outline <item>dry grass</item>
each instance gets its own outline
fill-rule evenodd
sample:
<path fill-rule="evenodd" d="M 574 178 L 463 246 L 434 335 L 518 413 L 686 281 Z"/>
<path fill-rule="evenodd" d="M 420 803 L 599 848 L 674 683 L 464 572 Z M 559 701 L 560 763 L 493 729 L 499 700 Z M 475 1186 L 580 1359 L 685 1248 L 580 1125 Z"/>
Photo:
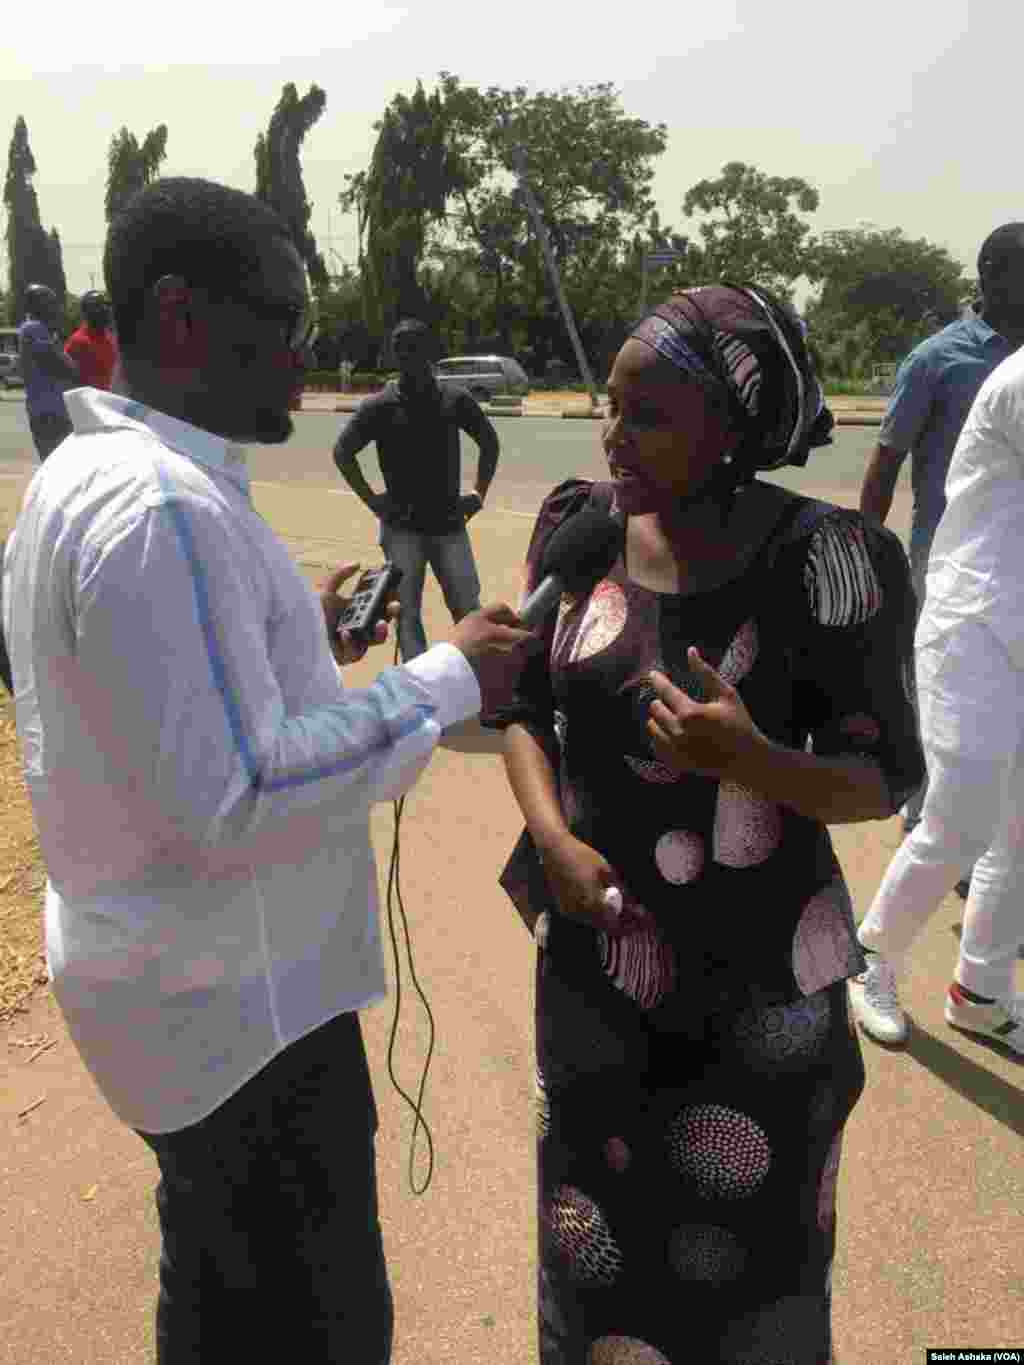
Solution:
<path fill-rule="evenodd" d="M 20 753 L 15 733 L 13 704 L 5 692 L 0 695 L 0 808 L 4 813 L 0 828 L 0 1021 L 7 1020 L 25 1005 L 32 992 L 47 982 L 42 943 L 42 897 L 45 875 L 30 805 L 21 772 Z"/>

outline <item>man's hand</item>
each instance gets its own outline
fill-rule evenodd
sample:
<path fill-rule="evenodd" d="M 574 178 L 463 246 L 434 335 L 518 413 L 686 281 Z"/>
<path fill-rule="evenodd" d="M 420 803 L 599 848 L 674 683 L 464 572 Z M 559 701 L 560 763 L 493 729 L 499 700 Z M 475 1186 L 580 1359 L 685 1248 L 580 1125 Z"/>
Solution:
<path fill-rule="evenodd" d="M 539 642 L 536 634 L 525 627 L 511 607 L 503 602 L 480 608 L 464 617 L 454 628 L 449 641 L 460 650 L 475 669 L 480 661 L 490 655 L 508 656 L 523 652 L 526 646 Z"/>
<path fill-rule="evenodd" d="M 737 691 L 704 661 L 696 648 L 690 647 L 687 657 L 688 664 L 708 697 L 707 703 L 696 702 L 658 671 L 652 670 L 649 677 L 659 697 L 651 704 L 647 729 L 658 758 L 675 772 L 713 777 L 741 777 L 744 762 L 762 738 Z"/>
<path fill-rule="evenodd" d="M 329 578 L 318 585 L 328 638 L 332 653 L 337 663 L 343 665 L 358 661 L 367 651 L 368 643 L 356 643 L 345 631 L 339 632 L 340 620 L 351 599 L 338 595 L 338 587 L 358 573 L 361 567 L 359 563 L 350 563 L 341 566 L 332 573 Z M 388 638 L 388 621 L 377 623 L 371 643 L 376 645 L 386 642 Z M 387 617 L 394 620 L 400 613 L 397 595 L 389 600 L 387 607 Z"/>
<path fill-rule="evenodd" d="M 465 524 L 483 509 L 484 504 L 483 499 L 479 492 L 475 491 L 461 497 L 459 503 L 459 512 Z"/>
<path fill-rule="evenodd" d="M 481 710 L 485 713 L 492 710 L 514 687 L 531 646 L 535 647 L 541 643 L 537 635 L 524 627 L 520 619 L 507 604 L 494 604 L 479 609 L 464 617 L 456 626 L 449 641 L 463 653 L 476 675 L 482 696 Z"/>
<path fill-rule="evenodd" d="M 373 495 L 367 504 L 372 512 L 382 523 L 393 526 L 401 526 L 406 512 L 393 500 L 388 493 Z"/>

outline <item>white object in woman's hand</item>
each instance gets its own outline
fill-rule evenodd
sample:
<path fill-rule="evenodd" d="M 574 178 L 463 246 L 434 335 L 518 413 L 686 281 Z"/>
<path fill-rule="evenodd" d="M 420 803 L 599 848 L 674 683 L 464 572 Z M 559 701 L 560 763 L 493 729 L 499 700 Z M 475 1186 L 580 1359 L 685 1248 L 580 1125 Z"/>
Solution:
<path fill-rule="evenodd" d="M 600 853 L 567 832 L 554 848 L 546 849 L 544 855 L 545 872 L 559 910 L 565 916 L 588 924 L 594 928 L 612 935 L 628 934 L 645 926 L 650 915 L 621 885 L 621 878 Z"/>

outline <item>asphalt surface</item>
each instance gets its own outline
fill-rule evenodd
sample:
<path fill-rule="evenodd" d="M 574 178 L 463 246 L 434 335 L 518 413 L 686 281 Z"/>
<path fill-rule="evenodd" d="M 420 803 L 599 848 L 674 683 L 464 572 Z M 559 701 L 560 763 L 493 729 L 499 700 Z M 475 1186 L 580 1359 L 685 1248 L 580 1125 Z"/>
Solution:
<path fill-rule="evenodd" d="M 606 472 L 599 439 L 600 423 L 593 421 L 568 421 L 553 417 L 493 418 L 502 444 L 498 471 L 488 506 L 531 515 L 545 494 L 562 479 L 574 475 L 601 478 Z M 345 491 L 345 487 L 331 459 L 332 446 L 349 418 L 346 414 L 305 412 L 294 414 L 295 432 L 289 443 L 276 447 L 250 446 L 249 465 L 255 482 Z M 837 427 L 834 444 L 813 453 L 807 469 L 782 471 L 772 477 L 787 486 L 855 504 L 867 457 L 877 437 L 877 429 L 866 427 Z M 13 393 L 0 397 L 0 475 L 25 472 L 35 465 L 23 402 Z M 469 437 L 462 437 L 463 473 L 465 486 L 471 487 L 476 468 L 476 449 Z M 382 487 L 372 446 L 361 456 L 365 473 L 373 485 Z M 901 489 L 907 480 L 901 474 Z"/>

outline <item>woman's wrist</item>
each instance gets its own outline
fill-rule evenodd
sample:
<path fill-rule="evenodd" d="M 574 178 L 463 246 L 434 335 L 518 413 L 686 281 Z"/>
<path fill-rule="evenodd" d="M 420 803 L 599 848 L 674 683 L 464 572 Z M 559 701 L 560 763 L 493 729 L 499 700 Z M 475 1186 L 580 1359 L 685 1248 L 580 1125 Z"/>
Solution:
<path fill-rule="evenodd" d="M 753 790 L 758 790 L 771 783 L 781 748 L 755 727 L 744 736 L 743 741 L 734 751 L 732 759 L 719 774 L 720 778 Z"/>
<path fill-rule="evenodd" d="M 887 785 L 881 770 L 874 760 L 851 755 L 838 758 L 823 757 L 778 743 L 757 732 L 756 741 L 746 752 L 746 761 L 723 776 L 769 800 L 787 807 L 808 818 L 835 823 L 887 818 L 892 812 Z"/>
<path fill-rule="evenodd" d="M 564 820 L 550 822 L 539 828 L 531 831 L 533 841 L 542 861 L 546 859 L 556 857 L 560 849 L 564 847 L 567 841 L 573 838 Z"/>

